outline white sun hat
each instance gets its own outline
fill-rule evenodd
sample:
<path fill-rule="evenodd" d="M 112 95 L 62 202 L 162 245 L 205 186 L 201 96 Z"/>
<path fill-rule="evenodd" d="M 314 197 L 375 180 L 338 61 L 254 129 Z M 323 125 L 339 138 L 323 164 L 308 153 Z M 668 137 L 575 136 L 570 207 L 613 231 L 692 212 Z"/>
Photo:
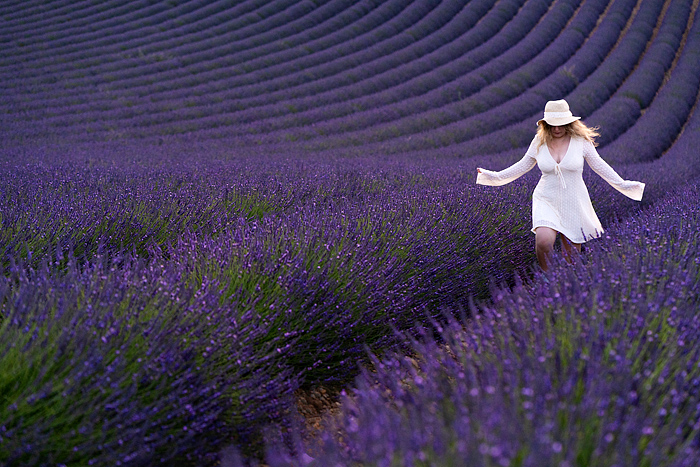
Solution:
<path fill-rule="evenodd" d="M 546 102 L 544 113 L 544 117 L 537 122 L 538 125 L 543 121 L 552 126 L 561 126 L 566 125 L 580 119 L 581 117 L 573 116 L 565 99 Z"/>

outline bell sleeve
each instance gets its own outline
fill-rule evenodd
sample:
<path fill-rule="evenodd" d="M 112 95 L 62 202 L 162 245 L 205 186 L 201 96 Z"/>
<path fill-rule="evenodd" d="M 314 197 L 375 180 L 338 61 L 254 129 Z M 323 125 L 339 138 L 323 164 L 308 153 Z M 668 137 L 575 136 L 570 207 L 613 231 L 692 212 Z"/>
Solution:
<path fill-rule="evenodd" d="M 522 159 L 509 167 L 499 171 L 492 171 L 481 168 L 481 173 L 477 173 L 476 183 L 491 186 L 500 186 L 511 182 L 523 175 L 533 168 L 537 162 L 535 156 L 537 151 L 536 146 L 536 139 L 533 139 L 526 153 Z"/>
<path fill-rule="evenodd" d="M 588 164 L 591 168 L 596 173 L 614 188 L 626 196 L 637 201 L 641 201 L 645 185 L 644 183 L 636 181 L 624 180 L 618 175 L 612 167 L 601 158 L 593 144 L 585 140 L 583 150 L 583 155 Z"/>

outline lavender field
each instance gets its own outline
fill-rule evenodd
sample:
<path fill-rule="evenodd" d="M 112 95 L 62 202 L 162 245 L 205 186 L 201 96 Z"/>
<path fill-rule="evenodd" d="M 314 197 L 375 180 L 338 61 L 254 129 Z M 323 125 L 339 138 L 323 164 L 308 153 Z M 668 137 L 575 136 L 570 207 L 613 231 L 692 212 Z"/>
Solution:
<path fill-rule="evenodd" d="M 0 466 L 244 466 L 680 466 L 700 464 L 700 0 L 40 0 L 4 0 L 0 8 Z M 500 170 L 522 158 L 547 101 L 563 98 L 588 125 L 600 127 L 599 153 L 624 178 L 647 184 L 641 203 L 622 196 L 586 166 L 583 177 L 606 233 L 584 245 L 581 257 L 570 265 L 556 254 L 547 274 L 537 270 L 531 226 L 531 193 L 539 177 L 538 169 L 499 189 L 475 184 L 477 166 Z M 320 387 L 341 395 L 319 433 L 309 433 L 297 403 L 299 391 Z"/>

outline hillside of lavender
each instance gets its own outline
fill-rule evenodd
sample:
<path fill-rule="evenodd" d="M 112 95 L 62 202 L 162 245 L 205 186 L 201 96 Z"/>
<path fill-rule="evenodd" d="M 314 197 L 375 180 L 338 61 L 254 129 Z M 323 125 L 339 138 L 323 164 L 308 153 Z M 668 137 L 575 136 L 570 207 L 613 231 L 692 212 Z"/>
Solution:
<path fill-rule="evenodd" d="M 700 466 L 700 23 L 699 0 L 7 0 L 0 3 L 0 464 L 4 466 L 407 466 Z M 598 152 L 623 178 L 647 184 L 641 203 L 622 196 L 586 166 L 583 177 L 605 232 L 583 246 L 582 254 L 570 264 L 556 250 L 548 272 L 537 269 L 531 225 L 531 195 L 540 175 L 538 169 L 501 188 L 475 185 L 477 166 L 500 171 L 523 157 L 547 101 L 564 98 L 587 125 L 599 127 Z M 298 393 L 319 386 L 339 396 L 320 430 L 312 433 L 300 413 Z"/>

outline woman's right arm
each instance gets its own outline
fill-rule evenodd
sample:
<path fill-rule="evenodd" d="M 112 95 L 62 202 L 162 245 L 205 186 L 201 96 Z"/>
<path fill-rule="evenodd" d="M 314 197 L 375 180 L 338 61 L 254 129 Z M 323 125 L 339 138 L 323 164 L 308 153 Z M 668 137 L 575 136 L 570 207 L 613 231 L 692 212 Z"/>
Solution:
<path fill-rule="evenodd" d="M 530 170 L 536 165 L 536 160 L 529 155 L 525 155 L 520 161 L 509 167 L 497 172 L 488 170 L 481 168 L 477 168 L 478 172 L 476 182 L 478 184 L 493 186 L 500 186 L 511 182 L 523 175 Z"/>
<path fill-rule="evenodd" d="M 536 164 L 536 137 L 531 143 L 526 153 L 521 160 L 507 168 L 497 172 L 488 170 L 481 168 L 477 168 L 477 176 L 476 183 L 479 184 L 493 186 L 500 186 L 509 183 L 523 175 L 533 168 Z"/>

